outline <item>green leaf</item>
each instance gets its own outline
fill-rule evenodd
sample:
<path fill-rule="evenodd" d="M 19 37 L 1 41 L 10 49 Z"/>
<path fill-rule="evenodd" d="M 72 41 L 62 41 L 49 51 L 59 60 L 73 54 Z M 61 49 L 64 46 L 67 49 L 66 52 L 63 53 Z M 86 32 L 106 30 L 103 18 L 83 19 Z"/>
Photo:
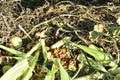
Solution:
<path fill-rule="evenodd" d="M 102 38 L 103 34 L 100 32 L 92 31 L 90 32 L 89 33 L 89 38 L 92 40 L 90 41 L 94 41 Z"/>
<path fill-rule="evenodd" d="M 118 74 L 114 77 L 114 80 L 120 80 L 120 73 Z"/>
<path fill-rule="evenodd" d="M 12 66 L 8 65 L 5 65 L 2 70 L 3 74 L 4 73 L 9 70 Z"/>
<path fill-rule="evenodd" d="M 95 67 L 96 69 L 101 71 L 104 72 L 108 73 L 108 71 L 103 67 L 104 66 L 99 63 L 97 65 L 97 63 L 93 65 L 94 69 Z"/>
<path fill-rule="evenodd" d="M 89 75 L 88 75 L 81 77 L 74 79 L 75 80 L 95 80 L 91 78 L 94 76 L 91 74 Z"/>
<path fill-rule="evenodd" d="M 102 49 L 97 47 L 96 46 L 91 44 L 89 47 L 89 48 L 94 49 L 98 51 L 102 51 Z"/>
<path fill-rule="evenodd" d="M 60 74 L 61 80 L 71 80 L 71 79 L 67 72 L 63 67 L 61 64 L 59 59 L 53 59 L 53 62 L 58 66 L 60 70 Z"/>
<path fill-rule="evenodd" d="M 116 27 L 112 26 L 113 27 L 108 27 L 109 34 L 111 34 L 113 36 L 120 36 L 120 27 Z"/>
<path fill-rule="evenodd" d="M 31 61 L 30 59 L 30 66 L 27 70 L 25 74 L 21 80 L 29 80 L 31 78 L 33 70 L 34 70 L 34 68 L 39 56 L 39 51 L 36 51 L 35 55 L 32 59 Z"/>
<path fill-rule="evenodd" d="M 4 74 L 0 79 L 1 80 L 15 80 L 23 74 L 24 74 L 25 71 L 29 68 L 28 61 L 26 58 L 21 60 L 17 63 Z"/>

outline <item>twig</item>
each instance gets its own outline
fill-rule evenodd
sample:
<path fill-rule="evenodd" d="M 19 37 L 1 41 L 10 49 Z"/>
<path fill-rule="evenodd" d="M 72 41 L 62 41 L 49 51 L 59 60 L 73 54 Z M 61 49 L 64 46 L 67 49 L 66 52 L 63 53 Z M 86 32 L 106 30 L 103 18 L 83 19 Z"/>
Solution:
<path fill-rule="evenodd" d="M 80 15 L 75 15 L 67 14 L 63 14 L 61 15 L 60 15 L 48 20 L 40 23 L 34 26 L 33 27 L 29 33 L 27 34 L 29 35 L 33 32 L 34 32 L 36 28 L 42 26 L 40 25 L 46 24 L 57 18 L 61 17 L 62 16 L 70 16 L 68 17 L 74 16 L 78 16 Z M 22 37 L 25 38 L 27 36 Z"/>
<path fill-rule="evenodd" d="M 2 17 L 6 26 L 9 28 L 10 28 L 7 22 L 7 21 L 6 17 L 1 14 Z"/>
<path fill-rule="evenodd" d="M 21 25 L 19 24 L 18 26 L 20 30 L 22 30 L 32 41 L 32 39 L 29 34 L 25 31 Z"/>
<path fill-rule="evenodd" d="M 60 1 L 62 2 L 58 2 L 55 6 L 57 6 L 64 3 L 68 3 L 72 5 L 73 5 L 75 4 L 70 1 Z"/>

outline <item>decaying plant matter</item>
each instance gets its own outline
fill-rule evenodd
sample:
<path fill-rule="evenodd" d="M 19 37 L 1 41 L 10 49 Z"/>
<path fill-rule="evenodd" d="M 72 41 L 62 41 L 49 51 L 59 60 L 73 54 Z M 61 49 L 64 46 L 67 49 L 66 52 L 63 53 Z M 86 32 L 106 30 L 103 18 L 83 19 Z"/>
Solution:
<path fill-rule="evenodd" d="M 5 47 L 1 46 L 0 53 L 0 67 L 2 67 L 0 70 L 1 77 L 3 74 L 2 70 L 6 64 L 4 64 L 7 62 L 7 64 L 11 63 L 13 64 L 10 64 L 9 68 L 13 66 L 13 65 L 17 61 L 11 61 L 11 59 L 9 63 L 9 59 L 9 58 L 15 60 L 17 55 L 17 57 L 26 57 L 29 59 L 24 60 L 27 64 L 26 63 L 27 67 L 26 69 L 31 66 L 36 69 L 35 70 L 33 76 L 31 79 L 39 79 L 37 80 L 44 78 L 47 80 L 46 75 L 52 75 L 52 71 L 54 72 L 55 78 L 55 79 L 59 79 L 60 74 L 56 73 L 59 69 L 58 68 L 64 72 L 63 67 L 68 71 L 72 77 L 72 79 L 82 76 L 91 78 L 91 76 L 95 76 L 95 80 L 97 78 L 96 75 L 101 76 L 99 79 L 103 78 L 108 79 L 113 79 L 113 76 L 114 75 L 118 77 L 115 78 L 119 78 L 117 75 L 119 72 L 115 74 L 114 74 L 111 76 L 113 68 L 111 69 L 108 61 L 112 62 L 112 66 L 114 63 L 114 68 L 116 71 L 119 67 L 120 55 L 120 25 L 119 21 L 120 15 L 120 6 L 119 2 L 115 1 L 109 1 L 104 4 L 99 2 L 99 0 L 92 1 L 85 4 L 76 4 L 75 1 L 71 2 L 71 1 L 51 2 L 46 1 L 38 5 L 39 4 L 35 5 L 35 4 L 34 0 L 33 1 L 33 3 L 28 4 L 21 0 L 11 1 L 13 0 L 5 1 L 1 0 L 0 3 L 0 44 L 6 46 L 6 47 L 10 47 L 9 42 L 13 36 L 19 36 L 23 43 L 18 47 L 16 48 L 12 47 L 12 50 L 19 53 L 19 52 L 22 54 L 18 55 L 18 54 L 13 52 L 13 54 L 8 54 L 11 49 Z M 42 45 L 37 48 L 36 47 L 34 52 L 31 51 L 35 49 L 33 46 L 38 44 Z M 104 65 L 104 61 L 102 61 L 104 54 L 107 58 L 103 60 L 108 60 Z M 94 57 L 99 54 L 96 53 L 99 53 L 103 56 L 99 58 Z M 38 64 L 31 64 L 31 61 L 28 60 L 31 59 Z M 80 70 L 84 72 L 85 73 L 79 74 Z M 94 5 L 94 3 L 98 3 L 100 4 L 98 5 Z M 38 55 L 41 56 L 39 61 Z M 30 5 L 34 5 L 36 6 L 31 7 L 30 6 Z M 93 45 L 95 46 L 91 48 L 90 46 Z M 8 52 L 4 50 L 9 49 Z M 7 61 L 4 59 L 7 59 L 8 61 Z M 82 77 L 79 79 L 83 79 Z M 21 63 L 19 64 L 22 64 L 22 60 Z M 23 54 L 23 56 L 20 55 Z M 65 74 L 67 74 L 66 71 Z M 107 53 L 108 55 L 105 54 Z M 53 65 L 51 64 L 54 63 Z M 117 69 L 115 68 L 118 67 Z M 49 73 L 46 72 L 48 71 Z M 83 76 L 86 75 L 88 76 Z"/>

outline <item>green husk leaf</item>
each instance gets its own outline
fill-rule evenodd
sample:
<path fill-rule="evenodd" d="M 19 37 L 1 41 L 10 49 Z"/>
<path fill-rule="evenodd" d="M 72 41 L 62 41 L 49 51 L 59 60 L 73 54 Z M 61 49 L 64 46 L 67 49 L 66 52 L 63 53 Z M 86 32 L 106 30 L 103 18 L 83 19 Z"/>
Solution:
<path fill-rule="evenodd" d="M 40 42 L 38 43 L 28 52 L 27 53 L 25 57 L 28 57 L 32 55 L 30 54 L 32 54 L 37 50 L 40 48 L 41 44 Z"/>
<path fill-rule="evenodd" d="M 23 74 L 24 74 L 25 71 L 29 68 L 28 61 L 26 58 L 24 59 L 23 59 L 19 61 L 11 68 L 0 78 L 0 80 L 17 80 L 17 78 L 21 76 Z"/>
<path fill-rule="evenodd" d="M 114 80 L 120 80 L 120 73 L 118 74 L 114 77 Z"/>
<path fill-rule="evenodd" d="M 116 27 L 112 26 L 113 27 L 108 27 L 109 34 L 113 35 L 114 36 L 120 36 L 120 27 Z"/>
<path fill-rule="evenodd" d="M 48 72 L 44 80 L 55 80 L 55 73 L 59 70 L 55 68 L 55 65 L 53 65 L 52 68 L 52 70 Z"/>
<path fill-rule="evenodd" d="M 9 70 L 12 66 L 8 65 L 7 65 L 3 67 L 2 72 L 4 73 Z"/>
<path fill-rule="evenodd" d="M 61 80 L 71 80 L 71 79 L 67 72 L 63 67 L 62 64 L 61 64 L 59 59 L 53 59 L 53 61 L 59 68 Z"/>
<path fill-rule="evenodd" d="M 92 48 L 81 45 L 73 44 L 76 46 L 80 48 L 87 53 L 92 56 L 98 61 L 99 61 L 104 64 L 108 64 L 112 67 L 117 65 L 112 61 L 112 59 L 111 55 L 106 53 L 95 47 L 94 49 L 92 45 Z"/>
<path fill-rule="evenodd" d="M 71 39 L 71 37 L 67 36 L 69 37 L 66 37 L 52 45 L 51 47 L 52 49 L 59 48 L 64 45 L 67 41 Z"/>
<path fill-rule="evenodd" d="M 0 45 L 0 48 L 5 50 L 9 52 L 9 53 L 13 55 L 13 54 L 20 57 L 23 57 L 27 54 L 24 53 L 11 48 L 5 47 L 7 46 Z"/>
<path fill-rule="evenodd" d="M 44 59 L 44 65 L 42 66 L 45 66 L 45 64 L 47 61 L 47 51 L 45 45 L 45 39 L 41 39 L 42 51 Z"/>
<path fill-rule="evenodd" d="M 39 51 L 36 51 L 35 55 L 32 59 L 31 61 L 30 59 L 30 65 L 26 72 L 24 76 L 21 80 L 29 80 L 31 78 L 33 70 L 34 70 L 34 68 L 39 56 Z"/>

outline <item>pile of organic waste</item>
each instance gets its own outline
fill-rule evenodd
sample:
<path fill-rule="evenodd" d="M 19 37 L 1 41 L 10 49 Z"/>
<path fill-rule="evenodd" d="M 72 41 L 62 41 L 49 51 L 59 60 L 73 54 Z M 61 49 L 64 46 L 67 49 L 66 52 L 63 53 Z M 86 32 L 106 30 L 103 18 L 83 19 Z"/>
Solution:
<path fill-rule="evenodd" d="M 21 0 L 0 0 L 0 76 L 0 80 L 119 80 L 120 78 L 120 1 L 118 0 L 78 0 Z"/>

